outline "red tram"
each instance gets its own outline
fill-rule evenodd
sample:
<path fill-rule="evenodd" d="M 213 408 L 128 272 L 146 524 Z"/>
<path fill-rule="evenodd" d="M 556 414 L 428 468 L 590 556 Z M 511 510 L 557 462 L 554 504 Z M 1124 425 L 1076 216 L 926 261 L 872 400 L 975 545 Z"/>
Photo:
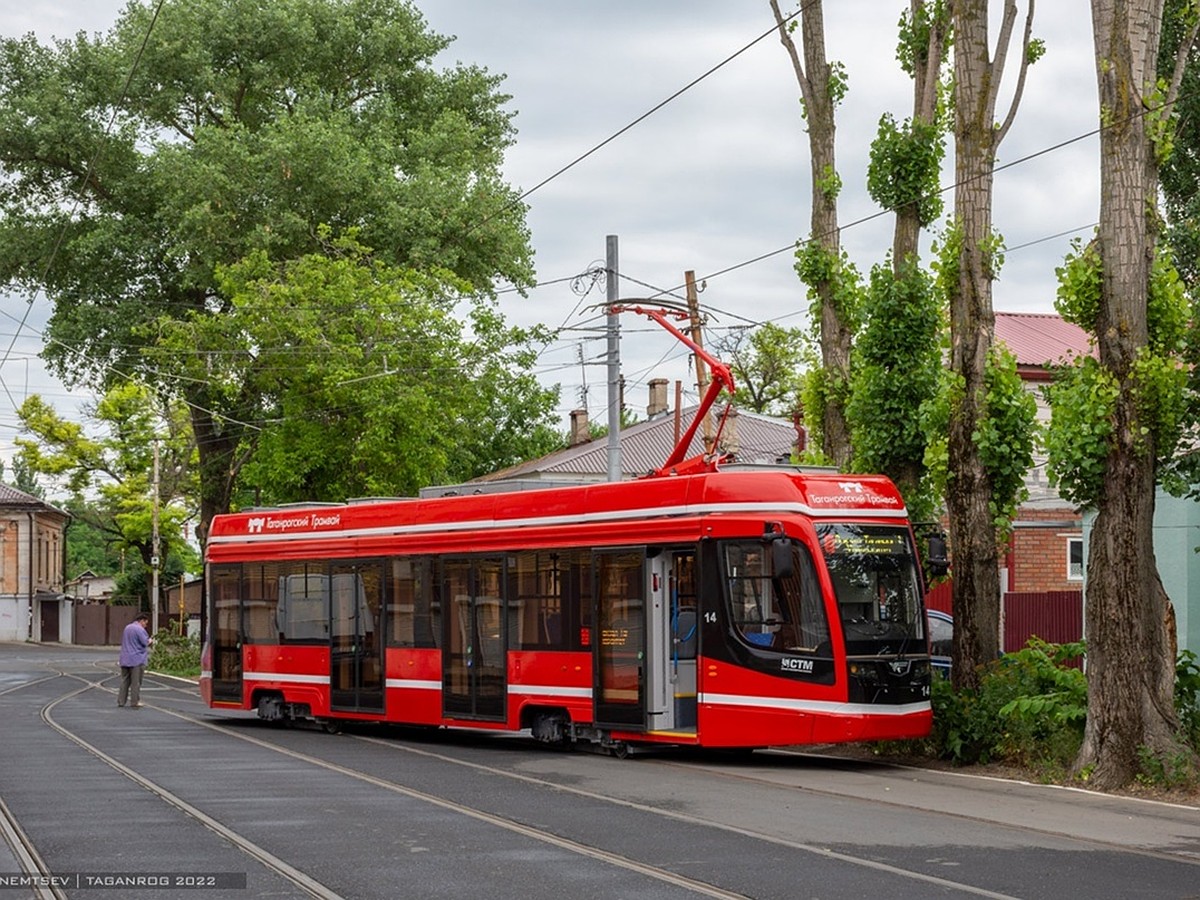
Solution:
<path fill-rule="evenodd" d="M 614 306 L 650 316 L 705 359 L 714 378 L 689 428 L 660 470 L 636 481 L 530 491 L 291 507 L 217 516 L 206 545 L 209 636 L 202 657 L 201 695 L 214 708 L 256 709 L 264 719 L 315 718 L 335 728 L 340 719 L 502 730 L 529 729 L 537 739 L 556 744 L 588 740 L 621 751 L 633 743 L 741 747 L 923 737 L 931 730 L 930 663 L 918 559 L 902 499 L 887 478 L 807 472 L 792 468 L 740 471 L 708 456 L 683 459 L 698 426 L 722 389 L 734 391 L 730 371 L 665 320 L 687 312 Z"/>
<path fill-rule="evenodd" d="M 207 547 L 209 633 L 201 681 L 202 696 L 214 708 L 256 709 L 264 719 L 311 717 L 335 727 L 341 719 L 532 732 L 546 742 L 592 741 L 621 750 L 634 743 L 740 747 L 921 737 L 931 729 L 930 668 L 918 557 L 901 498 L 887 478 L 780 469 L 713 468 L 694 474 L 546 490 L 279 508 L 216 517 Z"/>

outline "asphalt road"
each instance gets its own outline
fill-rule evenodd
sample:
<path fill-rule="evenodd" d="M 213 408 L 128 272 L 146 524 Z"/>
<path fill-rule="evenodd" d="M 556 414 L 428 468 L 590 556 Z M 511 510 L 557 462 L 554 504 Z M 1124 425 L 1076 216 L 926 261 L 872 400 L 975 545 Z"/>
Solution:
<path fill-rule="evenodd" d="M 748 897 L 790 899 L 863 897 L 1200 898 L 1200 809 L 975 777 L 821 758 L 784 750 L 736 757 L 665 752 L 622 760 L 590 753 L 549 751 L 518 735 L 366 728 L 333 736 L 315 728 L 278 728 L 205 709 L 193 685 L 149 677 L 140 711 L 115 707 L 116 650 L 0 643 L 0 900 L 30 897 L 115 898 L 304 897 L 385 898 L 626 898 Z"/>

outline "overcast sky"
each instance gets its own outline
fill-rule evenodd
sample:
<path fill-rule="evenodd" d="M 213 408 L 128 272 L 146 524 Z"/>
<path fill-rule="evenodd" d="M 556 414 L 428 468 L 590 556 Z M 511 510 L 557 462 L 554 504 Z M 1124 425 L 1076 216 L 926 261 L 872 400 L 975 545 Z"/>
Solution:
<path fill-rule="evenodd" d="M 501 308 L 510 321 L 564 329 L 539 360 L 542 380 L 562 385 L 561 415 L 585 402 L 593 419 L 606 420 L 604 342 L 593 306 L 606 297 L 602 282 L 582 297 L 567 279 L 603 264 L 607 235 L 618 236 L 622 297 L 645 297 L 670 288 L 679 299 L 687 269 L 705 283 L 700 302 L 711 312 L 710 333 L 767 320 L 790 326 L 806 325 L 807 298 L 792 269 L 792 245 L 808 231 L 810 189 L 807 145 L 792 66 L 776 36 L 768 35 L 577 165 L 534 191 L 526 201 L 539 282 L 547 283 L 527 294 L 501 293 Z M 504 76 L 519 135 L 504 168 L 512 186 L 527 192 L 772 29 L 768 0 L 416 0 L 434 31 L 456 37 L 442 61 L 472 63 Z M 1097 112 L 1090 14 L 1088 0 L 1056 0 L 1038 5 L 1034 28 L 1048 52 L 1030 71 L 1021 108 L 1004 144 L 995 181 L 994 225 L 1011 248 L 993 294 L 996 311 L 1053 312 L 1055 276 L 1072 236 L 1087 236 L 1098 215 Z M 839 209 L 843 244 L 864 274 L 887 254 L 892 225 L 864 191 L 868 153 L 881 113 L 904 119 L 911 111 L 911 84 L 895 62 L 896 24 L 909 0 L 834 0 L 826 4 L 827 53 L 846 66 L 850 91 L 837 117 L 838 167 L 844 186 Z M 44 297 L 1 296 L 3 348 L 13 345 L 0 370 L 0 459 L 10 456 L 16 421 L 13 409 L 30 393 L 41 393 L 65 415 L 74 415 L 86 395 L 72 394 L 46 376 L 37 357 L 50 306 Z M 10 38 L 33 30 L 41 39 L 108 30 L 124 3 L 119 0 L 29 0 L 0 4 L 0 33 Z M 649 378 L 691 379 L 685 351 L 655 325 L 629 317 L 623 320 L 621 348 L 627 405 L 644 418 Z M 1006 112 L 1010 93 L 998 105 L 998 117 Z M 16 329 L 30 302 L 26 327 Z"/>

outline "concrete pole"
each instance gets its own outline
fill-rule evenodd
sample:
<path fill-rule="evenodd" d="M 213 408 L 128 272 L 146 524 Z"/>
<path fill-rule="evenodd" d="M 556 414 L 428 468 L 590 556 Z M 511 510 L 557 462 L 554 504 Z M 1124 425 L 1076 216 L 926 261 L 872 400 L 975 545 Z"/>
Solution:
<path fill-rule="evenodd" d="M 607 477 L 610 482 L 620 480 L 622 472 L 620 438 L 621 408 L 620 360 L 619 347 L 619 315 L 611 311 L 619 299 L 619 278 L 618 238 L 615 234 L 606 237 L 606 297 L 609 309 L 607 316 L 608 421 L 608 454 Z"/>

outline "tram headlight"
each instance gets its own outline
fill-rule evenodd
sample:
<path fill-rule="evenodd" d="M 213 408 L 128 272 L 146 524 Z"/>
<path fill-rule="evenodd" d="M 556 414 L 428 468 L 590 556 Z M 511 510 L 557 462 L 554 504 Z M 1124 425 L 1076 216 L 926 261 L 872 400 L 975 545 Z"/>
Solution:
<path fill-rule="evenodd" d="M 851 676 L 862 682 L 869 683 L 878 683 L 880 679 L 880 674 L 877 666 L 873 663 L 863 663 L 851 662 L 849 665 L 849 672 Z"/>

